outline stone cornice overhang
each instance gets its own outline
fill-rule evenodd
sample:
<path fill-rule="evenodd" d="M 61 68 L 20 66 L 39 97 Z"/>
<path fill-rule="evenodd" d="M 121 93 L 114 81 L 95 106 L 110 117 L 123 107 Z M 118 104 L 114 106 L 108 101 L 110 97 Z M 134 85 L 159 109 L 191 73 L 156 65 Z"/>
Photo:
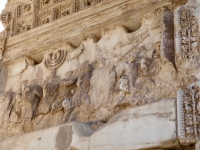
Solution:
<path fill-rule="evenodd" d="M 105 26 L 109 24 L 110 25 L 115 22 L 129 15 L 134 15 L 139 13 L 143 14 L 158 8 L 171 4 L 171 0 L 104 0 L 104 1 L 94 6 L 88 8 L 84 10 L 77 12 L 48 24 L 38 27 L 26 32 L 14 36 L 7 39 L 6 49 L 5 49 L 3 57 L 4 57 L 3 62 L 7 64 L 11 63 L 16 59 L 24 56 L 25 54 L 30 56 L 35 55 L 38 53 L 46 51 L 48 47 L 55 45 L 60 42 L 68 41 L 76 37 L 78 42 L 85 38 L 83 35 L 85 31 L 94 30 L 96 27 L 96 30 L 101 30 L 100 26 L 101 27 Z"/>

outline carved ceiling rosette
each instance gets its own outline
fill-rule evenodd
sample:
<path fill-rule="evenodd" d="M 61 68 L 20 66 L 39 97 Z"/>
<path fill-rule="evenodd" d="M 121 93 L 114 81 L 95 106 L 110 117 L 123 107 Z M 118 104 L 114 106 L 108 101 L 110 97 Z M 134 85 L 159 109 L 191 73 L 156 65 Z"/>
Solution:
<path fill-rule="evenodd" d="M 47 69 L 52 70 L 56 69 L 62 65 L 66 59 L 66 58 L 67 51 L 65 50 L 59 49 L 61 50 L 54 51 L 56 52 L 51 52 L 46 55 L 44 59 L 44 65 Z"/>
<path fill-rule="evenodd" d="M 181 144 L 193 144 L 197 141 L 199 140 L 200 136 L 200 82 L 198 82 L 188 86 L 187 88 L 183 90 L 179 90 L 177 93 L 177 108 L 178 128 L 178 136 L 181 142 Z"/>

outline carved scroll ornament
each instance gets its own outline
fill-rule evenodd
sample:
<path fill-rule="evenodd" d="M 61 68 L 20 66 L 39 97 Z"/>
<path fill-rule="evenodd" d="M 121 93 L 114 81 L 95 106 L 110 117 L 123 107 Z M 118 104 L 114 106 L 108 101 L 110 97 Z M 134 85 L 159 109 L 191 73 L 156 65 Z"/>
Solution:
<path fill-rule="evenodd" d="M 178 91 L 178 104 L 177 108 L 178 112 L 177 111 L 178 117 L 178 135 L 180 139 L 186 143 L 192 144 L 196 142 L 200 137 L 200 88 L 199 84 L 194 84 L 183 90 Z"/>
<path fill-rule="evenodd" d="M 181 54 L 182 58 L 191 58 L 195 56 L 199 56 L 198 47 L 198 24 L 195 16 L 192 10 L 186 8 L 182 8 L 184 9 L 181 9 L 179 18 L 180 30 L 180 38 L 179 45 L 180 43 L 179 53 Z"/>

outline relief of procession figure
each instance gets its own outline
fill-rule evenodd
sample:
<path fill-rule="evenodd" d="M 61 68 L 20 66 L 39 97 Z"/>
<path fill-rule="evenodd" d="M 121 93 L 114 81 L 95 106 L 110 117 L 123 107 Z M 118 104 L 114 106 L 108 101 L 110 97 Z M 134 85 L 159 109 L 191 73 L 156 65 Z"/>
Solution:
<path fill-rule="evenodd" d="M 43 89 L 44 91 L 44 98 L 45 102 L 48 106 L 49 109 L 52 114 L 54 114 L 62 110 L 65 112 L 62 123 L 63 122 L 64 123 L 68 121 L 70 115 L 74 108 L 76 108 L 83 104 L 89 105 L 90 101 L 88 93 L 90 88 L 90 79 L 92 75 L 92 71 L 93 69 L 92 64 L 89 63 L 89 61 L 87 61 L 82 64 L 81 64 L 79 68 L 74 71 L 70 71 L 66 73 L 66 78 L 62 79 L 58 77 L 52 81 L 47 81 L 50 83 L 45 84 Z M 55 71 L 54 69 L 53 73 L 54 72 L 53 78 L 56 78 Z"/>
<path fill-rule="evenodd" d="M 28 105 L 29 103 L 29 108 L 27 108 L 25 113 L 24 114 L 27 118 L 32 120 L 33 119 L 37 116 L 38 111 L 38 107 L 41 99 L 42 99 L 43 95 L 42 87 L 38 85 L 34 84 L 32 85 L 23 87 L 25 88 L 23 89 L 22 90 L 22 100 L 27 102 Z"/>
<path fill-rule="evenodd" d="M 36 117 L 38 114 L 38 110 L 39 104 L 42 99 L 43 96 L 42 87 L 36 84 L 27 85 L 27 83 L 28 82 L 24 81 L 21 86 L 22 86 L 19 90 L 14 92 L 11 90 L 10 90 L 7 92 L 3 93 L 3 99 L 5 99 L 5 111 L 4 110 L 1 110 L 5 112 L 3 121 L 5 123 L 21 123 L 22 125 L 20 129 L 23 132 L 31 131 L 32 129 L 32 122 Z"/>
<path fill-rule="evenodd" d="M 90 99 L 88 93 L 90 89 L 90 80 L 92 76 L 93 67 L 91 63 L 90 65 L 88 61 L 87 61 L 82 64 L 83 68 L 82 66 L 82 71 L 80 72 L 83 72 L 79 75 L 76 85 L 77 85 L 77 89 L 73 97 L 74 106 L 77 107 L 81 105 L 82 104 L 89 105 L 90 103 Z"/>
<path fill-rule="evenodd" d="M 120 91 L 117 104 L 120 104 L 124 99 L 126 95 L 126 94 L 130 94 L 133 89 L 133 88 L 135 84 L 135 82 L 138 76 L 138 72 L 139 64 L 140 63 L 136 62 L 137 56 L 135 55 L 130 55 L 130 57 L 128 61 L 124 62 L 123 61 L 119 67 L 120 67 L 120 72 L 116 71 L 119 73 L 117 73 L 120 78 L 119 83 L 119 89 Z"/>
<path fill-rule="evenodd" d="M 136 54 L 132 53 L 129 57 L 129 60 L 121 63 L 121 65 L 116 67 L 117 71 L 118 77 L 120 77 L 119 82 L 119 86 L 118 88 L 120 91 L 117 102 L 117 105 L 121 103 L 122 103 L 126 96 L 127 95 L 129 95 L 128 102 L 133 106 L 144 102 L 139 102 L 136 97 L 137 94 L 145 85 L 143 84 L 147 84 L 147 88 L 148 86 L 152 86 L 148 88 L 155 87 L 155 84 L 152 78 L 154 76 L 159 73 L 160 69 L 160 42 L 159 42 L 155 44 L 155 49 L 151 51 L 151 57 L 143 56 L 144 52 L 139 53 L 141 54 Z M 149 90 L 145 91 L 149 93 Z"/>

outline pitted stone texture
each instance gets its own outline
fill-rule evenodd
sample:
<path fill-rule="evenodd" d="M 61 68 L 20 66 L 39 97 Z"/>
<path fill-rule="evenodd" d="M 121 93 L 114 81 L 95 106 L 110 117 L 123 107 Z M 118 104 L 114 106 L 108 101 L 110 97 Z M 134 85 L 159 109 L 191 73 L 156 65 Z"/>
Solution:
<path fill-rule="evenodd" d="M 101 129 L 95 132 L 90 138 L 89 150 L 131 150 L 164 148 L 174 148 L 178 146 L 178 143 L 176 133 L 176 104 L 175 106 L 176 100 L 174 99 L 163 99 L 161 101 L 147 105 L 134 108 L 128 109 L 116 115 Z"/>
<path fill-rule="evenodd" d="M 4 141 L 0 142 L 0 149 L 3 150 L 54 150 L 67 150 L 70 146 L 71 142 L 75 144 L 78 142 L 78 148 L 83 149 L 81 150 L 86 150 L 88 145 L 89 137 L 93 132 L 94 131 L 90 129 L 88 125 L 79 123 L 71 123 L 73 124 L 68 124 L 60 126 L 42 130 L 30 133 L 25 134 L 21 136 L 18 136 L 7 139 Z"/>

